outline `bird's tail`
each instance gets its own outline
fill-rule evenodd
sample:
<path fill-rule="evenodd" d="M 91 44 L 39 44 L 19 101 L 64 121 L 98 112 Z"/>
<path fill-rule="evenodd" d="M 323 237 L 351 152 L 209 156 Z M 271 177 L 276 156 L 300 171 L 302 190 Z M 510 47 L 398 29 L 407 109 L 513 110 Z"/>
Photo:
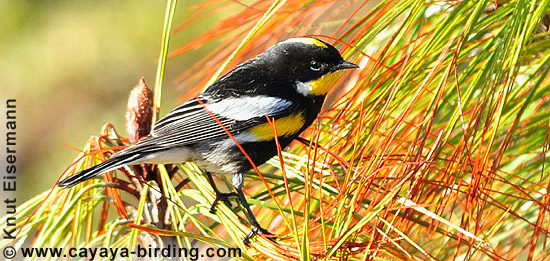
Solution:
<path fill-rule="evenodd" d="M 92 167 L 70 176 L 62 180 L 58 184 L 58 186 L 64 188 L 69 188 L 74 186 L 82 182 L 105 173 L 119 168 L 125 165 L 131 164 L 131 163 L 136 161 L 141 155 L 139 154 L 129 154 L 127 155 L 122 155 L 118 157 L 113 157 L 106 161 L 98 165 Z"/>

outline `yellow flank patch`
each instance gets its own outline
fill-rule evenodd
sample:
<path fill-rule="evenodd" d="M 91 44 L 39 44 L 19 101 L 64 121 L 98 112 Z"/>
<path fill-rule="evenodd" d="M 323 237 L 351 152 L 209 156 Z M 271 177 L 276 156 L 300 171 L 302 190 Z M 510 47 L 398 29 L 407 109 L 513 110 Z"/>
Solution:
<path fill-rule="evenodd" d="M 327 48 L 328 46 L 324 43 L 314 38 L 302 37 L 300 38 L 292 38 L 288 40 L 285 41 L 288 42 L 294 42 L 301 43 L 309 45 L 315 45 L 320 47 Z"/>
<path fill-rule="evenodd" d="M 332 88 L 338 79 L 341 74 L 342 73 L 336 72 L 328 73 L 324 75 L 320 78 L 316 80 L 313 80 L 310 82 L 311 86 L 311 93 L 314 95 L 324 95 L 328 93 Z"/>
<path fill-rule="evenodd" d="M 305 119 L 303 113 L 299 113 L 295 114 L 292 114 L 288 116 L 275 120 L 275 126 L 279 137 L 287 137 L 295 134 L 302 128 L 305 123 Z M 270 140 L 274 139 L 274 131 L 272 126 L 269 122 L 261 124 L 250 129 L 250 132 L 257 138 L 261 140 Z"/>

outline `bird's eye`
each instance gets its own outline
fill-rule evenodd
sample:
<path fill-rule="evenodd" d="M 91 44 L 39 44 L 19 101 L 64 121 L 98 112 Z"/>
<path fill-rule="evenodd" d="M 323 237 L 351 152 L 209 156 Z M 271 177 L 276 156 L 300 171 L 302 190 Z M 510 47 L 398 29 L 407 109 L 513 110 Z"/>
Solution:
<path fill-rule="evenodd" d="M 315 71 L 319 71 L 321 69 L 322 65 L 321 63 L 315 60 L 313 60 L 310 62 L 310 66 L 311 70 Z"/>

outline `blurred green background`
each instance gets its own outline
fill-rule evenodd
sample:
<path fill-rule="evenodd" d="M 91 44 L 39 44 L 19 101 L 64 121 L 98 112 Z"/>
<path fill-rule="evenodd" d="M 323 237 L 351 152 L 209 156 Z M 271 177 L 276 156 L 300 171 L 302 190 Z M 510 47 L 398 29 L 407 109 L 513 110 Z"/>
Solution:
<path fill-rule="evenodd" d="M 160 52 L 161 34 L 167 1 L 26 1 L 0 0 L 0 32 L 2 36 L 0 43 L 0 76 L 2 111 L 2 122 L 5 118 L 5 99 L 17 98 L 17 198 L 18 204 L 52 187 L 64 170 L 75 158 L 78 153 L 63 142 L 80 149 L 91 136 L 100 133 L 101 126 L 106 122 L 112 122 L 121 135 L 125 136 L 124 121 L 125 110 L 128 93 L 143 75 L 149 87 L 153 88 L 157 58 Z M 185 82 L 177 86 L 174 79 L 200 57 L 208 51 L 208 47 L 168 60 L 161 116 L 183 101 L 179 97 L 187 86 Z M 172 51 L 213 25 L 217 18 L 210 17 L 173 36 L 171 43 Z M 188 7 L 199 1 L 179 1 L 174 25 L 184 20 Z M 5 146 L 4 133 L 1 144 Z M 6 163 L 3 155 L 2 164 Z M 5 148 L 0 149 L 5 154 Z"/>

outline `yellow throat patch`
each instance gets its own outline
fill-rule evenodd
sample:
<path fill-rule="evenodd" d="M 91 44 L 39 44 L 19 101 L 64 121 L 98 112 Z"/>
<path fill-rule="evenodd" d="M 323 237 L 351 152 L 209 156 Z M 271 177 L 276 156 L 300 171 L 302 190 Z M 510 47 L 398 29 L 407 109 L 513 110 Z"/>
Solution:
<path fill-rule="evenodd" d="M 316 80 L 311 81 L 312 90 L 312 94 L 317 95 L 326 95 L 332 88 L 338 79 L 341 74 L 342 73 L 337 72 L 329 73 L 324 75 L 320 78 Z"/>
<path fill-rule="evenodd" d="M 330 91 L 338 79 L 342 72 L 336 71 L 337 72 L 328 73 L 324 75 L 318 79 L 307 82 L 296 82 L 296 87 L 298 92 L 304 96 L 308 95 L 312 95 L 316 96 L 325 95 Z"/>
<path fill-rule="evenodd" d="M 302 128 L 305 123 L 305 118 L 302 112 L 294 114 L 275 120 L 275 126 L 279 137 L 287 137 L 295 134 Z M 269 123 L 264 123 L 250 129 L 250 133 L 260 140 L 270 140 L 274 139 L 274 131 L 272 125 Z"/>

